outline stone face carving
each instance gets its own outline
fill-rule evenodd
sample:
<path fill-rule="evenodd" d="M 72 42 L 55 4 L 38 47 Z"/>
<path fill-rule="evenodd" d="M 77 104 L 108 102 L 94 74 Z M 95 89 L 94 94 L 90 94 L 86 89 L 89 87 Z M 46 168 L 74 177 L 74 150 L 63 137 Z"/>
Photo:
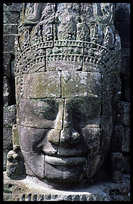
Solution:
<path fill-rule="evenodd" d="M 35 176 L 44 181 L 58 183 L 72 183 L 86 180 L 88 181 L 95 177 L 106 159 L 109 152 L 114 120 L 118 112 L 119 97 L 118 92 L 120 88 L 119 72 L 120 68 L 120 38 L 113 25 L 114 17 L 114 5 L 110 3 L 29 3 L 24 4 L 22 24 L 18 38 L 16 38 L 16 56 L 15 60 L 17 113 L 17 121 L 20 144 L 20 148 L 22 152 L 27 175 Z"/>

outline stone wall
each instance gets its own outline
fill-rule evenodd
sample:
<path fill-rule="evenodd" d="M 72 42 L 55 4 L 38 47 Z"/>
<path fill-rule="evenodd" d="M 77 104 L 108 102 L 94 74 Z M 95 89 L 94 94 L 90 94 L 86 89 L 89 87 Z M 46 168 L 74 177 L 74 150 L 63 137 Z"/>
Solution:
<path fill-rule="evenodd" d="M 14 41 L 15 37 L 17 34 L 17 27 L 18 21 L 20 17 L 20 13 L 22 9 L 22 4 L 18 3 L 4 3 L 3 6 L 3 158 L 4 156 L 3 163 L 3 169 L 6 170 L 6 156 L 8 152 L 8 151 L 12 149 L 12 125 L 16 123 L 16 116 L 15 118 L 16 112 L 15 90 L 14 69 Z"/>
<path fill-rule="evenodd" d="M 130 172 L 130 4 L 128 3 L 116 3 L 116 9 L 115 24 L 116 28 L 118 31 L 121 38 L 122 47 L 122 51 L 121 70 L 122 90 L 121 91 L 121 116 L 120 116 L 122 128 L 122 150 L 124 161 L 123 172 L 126 173 Z"/>
<path fill-rule="evenodd" d="M 4 144 L 3 146 L 4 152 L 3 157 L 4 155 L 4 163 L 3 167 L 6 171 L 6 156 L 9 150 L 12 149 L 12 125 L 15 124 L 16 120 L 15 116 L 16 112 L 15 99 L 15 92 L 14 69 L 14 40 L 17 33 L 17 24 L 21 14 L 22 7 L 22 3 L 4 3 L 3 6 L 3 71 L 3 96 L 4 94 L 3 101 L 3 139 Z M 120 122 L 114 134 L 117 134 L 117 139 L 121 133 L 122 137 L 122 145 L 121 152 L 123 153 L 124 161 L 124 165 L 123 172 L 127 174 L 130 170 L 129 164 L 130 154 L 130 123 L 129 113 L 130 111 L 130 71 L 129 72 L 130 66 L 130 3 L 116 3 L 116 9 L 115 26 L 118 31 L 121 38 L 122 46 L 122 55 L 121 78 L 122 82 L 121 99 L 121 109 Z"/>

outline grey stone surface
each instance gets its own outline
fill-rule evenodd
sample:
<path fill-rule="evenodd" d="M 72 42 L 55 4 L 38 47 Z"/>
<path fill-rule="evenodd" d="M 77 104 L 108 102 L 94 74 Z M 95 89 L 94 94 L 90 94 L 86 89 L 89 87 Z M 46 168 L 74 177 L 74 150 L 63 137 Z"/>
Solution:
<path fill-rule="evenodd" d="M 5 189 L 4 194 L 4 201 L 7 201 L 9 198 L 9 201 L 121 201 L 130 201 L 130 194 L 129 179 L 123 175 L 122 180 L 122 185 L 109 182 L 96 183 L 98 184 L 96 185 L 90 185 L 92 186 L 78 189 L 76 188 L 73 190 L 55 190 L 42 185 L 41 181 L 39 184 L 37 179 L 33 180 L 35 179 L 28 177 L 22 180 L 17 181 L 7 178 L 6 174 L 4 174 L 4 185 Z M 12 193 L 6 193 L 7 191 Z"/>
<path fill-rule="evenodd" d="M 64 98 L 75 96 L 76 96 L 80 97 L 85 96 L 83 97 L 88 96 L 92 94 L 92 96 L 97 97 L 100 101 L 101 93 L 101 75 L 98 73 L 79 72 L 74 72 L 70 71 L 72 72 L 62 72 L 62 97 Z"/>
<path fill-rule="evenodd" d="M 124 136 L 124 127 L 121 125 L 116 125 L 113 130 L 113 134 L 111 148 L 113 152 L 117 152 L 117 151 L 121 152 L 122 150 L 122 139 Z"/>
<path fill-rule="evenodd" d="M 121 70 L 122 86 L 122 91 L 121 100 L 125 101 L 130 102 L 130 82 L 131 84 L 130 79 L 130 57 L 128 53 L 124 53 L 122 57 L 122 61 L 121 65 L 122 63 Z"/>
<path fill-rule="evenodd" d="M 123 166 L 123 158 L 122 153 L 118 152 L 113 152 L 111 156 L 111 160 L 112 164 L 111 166 L 112 170 L 112 178 L 113 182 L 120 183 L 122 182 L 122 174 L 121 174 Z"/>
<path fill-rule="evenodd" d="M 54 128 L 54 125 L 56 122 L 59 123 L 58 126 L 60 126 L 61 121 L 56 120 L 56 118 L 58 110 L 58 106 L 62 107 L 63 105 L 63 101 L 60 99 L 56 99 L 52 98 L 54 99 L 31 99 L 27 100 L 25 99 L 21 100 L 18 107 L 18 111 L 17 116 L 18 114 L 18 118 L 17 120 L 18 124 L 29 127 L 50 128 Z M 57 127 L 57 129 L 60 129 L 60 127 Z M 62 114 L 61 111 L 60 114 Z"/>
<path fill-rule="evenodd" d="M 3 37 L 3 51 L 5 52 L 14 53 L 14 47 L 15 33 L 14 35 L 8 34 L 4 34 Z"/>
<path fill-rule="evenodd" d="M 124 134 L 122 138 L 122 152 L 128 152 L 129 154 L 130 150 L 130 127 L 125 127 L 124 130 Z"/>
<path fill-rule="evenodd" d="M 129 74 L 130 70 L 130 57 L 128 53 L 123 53 L 121 65 L 121 73 L 124 74 L 122 75 L 126 77 L 126 75 L 129 80 L 130 72 Z M 126 82 L 127 84 L 127 81 Z"/>
<path fill-rule="evenodd" d="M 17 34 L 18 30 L 17 32 L 17 25 L 3 25 L 3 34 Z"/>
<path fill-rule="evenodd" d="M 8 149 L 4 149 L 3 152 L 3 171 L 6 171 L 7 159 L 7 157 Z"/>
<path fill-rule="evenodd" d="M 52 180 L 56 182 L 57 181 L 62 181 L 64 184 L 64 182 L 69 183 L 67 182 L 71 183 L 77 181 L 81 181 L 84 177 L 84 170 L 83 172 L 84 165 L 80 164 L 79 165 L 75 164 L 74 166 L 74 164 L 69 166 L 69 168 L 68 170 L 68 164 L 66 164 L 67 166 L 64 166 L 64 164 L 58 165 L 52 165 L 46 162 L 45 163 L 45 175 L 47 179 L 52 181 Z"/>
<path fill-rule="evenodd" d="M 7 106 L 3 107 L 3 123 L 4 127 L 12 128 L 12 125 L 16 123 L 16 105 L 11 105 L 13 106 Z"/>
<path fill-rule="evenodd" d="M 11 12 L 8 11 L 6 12 L 4 12 L 3 15 L 3 24 L 17 24 L 20 16 L 20 13 L 19 12 L 15 12 L 9 11 Z"/>
<path fill-rule="evenodd" d="M 19 84 L 18 79 L 19 81 L 19 75 L 16 80 L 18 84 L 18 86 L 16 86 L 16 96 L 18 99 L 21 98 L 42 98 L 49 97 L 51 98 L 60 97 L 60 73 L 58 72 L 48 72 L 44 73 L 41 73 L 24 75 L 23 78 L 23 85 Z"/>
<path fill-rule="evenodd" d="M 121 23 L 122 22 L 116 22 L 115 24 L 118 31 L 119 29 L 119 34 L 121 38 L 122 46 L 122 47 L 127 48 L 131 47 L 130 46 L 130 23 L 129 22 L 125 22 Z M 126 30 L 126 32 L 123 32 L 123 30 Z"/>
<path fill-rule="evenodd" d="M 4 76 L 10 77 L 10 73 L 11 69 L 10 71 L 11 56 L 13 56 L 9 53 L 4 53 L 3 56 L 3 70 Z"/>
<path fill-rule="evenodd" d="M 4 140 L 3 138 L 4 146 L 3 144 L 4 150 L 4 161 L 3 159 L 4 165 L 4 171 L 5 169 L 6 160 L 5 156 L 5 152 L 8 153 L 8 152 L 12 147 L 13 146 L 12 141 L 12 131 L 11 133 L 12 126 L 15 122 L 16 118 L 15 103 L 15 96 L 14 98 L 15 88 L 14 83 L 13 72 L 14 46 L 14 40 L 16 36 L 18 31 L 17 24 L 20 16 L 20 12 L 22 8 L 22 4 L 20 3 L 3 3 L 3 76 L 4 74 L 3 83 L 3 123 L 4 127 L 3 132 Z"/>
<path fill-rule="evenodd" d="M 130 57 L 130 49 L 128 48 L 122 48 L 122 56 L 126 56 Z M 129 60 L 129 62 L 130 62 L 130 61 Z"/>
<path fill-rule="evenodd" d="M 130 103 L 128 102 L 121 102 L 121 116 L 122 124 L 125 126 L 130 126 Z"/>
<path fill-rule="evenodd" d="M 5 76 L 3 78 L 3 106 L 8 106 L 9 105 L 10 93 L 10 87 L 8 78 Z"/>
<path fill-rule="evenodd" d="M 126 21 L 130 21 L 130 3 L 116 3 L 115 14 L 115 21 L 121 21 L 119 22 Z"/>
<path fill-rule="evenodd" d="M 7 12 L 11 11 L 20 12 L 22 8 L 22 4 L 20 3 L 4 3 L 3 6 L 3 10 L 5 11 L 9 11 Z"/>
<path fill-rule="evenodd" d="M 12 129 L 8 127 L 4 127 L 3 130 L 3 147 L 4 149 L 8 149 L 12 148 Z"/>
<path fill-rule="evenodd" d="M 123 162 L 123 172 L 126 173 L 130 173 L 130 156 L 123 156 L 124 161 Z"/>

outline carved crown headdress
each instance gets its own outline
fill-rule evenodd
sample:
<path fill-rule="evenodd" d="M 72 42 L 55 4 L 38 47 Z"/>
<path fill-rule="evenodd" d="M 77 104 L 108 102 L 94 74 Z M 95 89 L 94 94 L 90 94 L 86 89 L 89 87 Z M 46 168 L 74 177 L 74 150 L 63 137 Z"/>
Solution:
<path fill-rule="evenodd" d="M 120 67 L 120 56 L 121 45 L 120 38 L 114 26 L 114 3 L 41 3 L 24 3 L 23 8 L 22 17 L 19 28 L 19 35 L 16 39 L 15 50 L 16 55 L 15 70 L 16 76 L 19 76 L 19 82 L 21 85 L 22 75 L 35 72 L 38 72 L 70 70 L 90 72 L 99 72 L 103 73 L 107 76 L 112 84 L 113 75 L 114 76 L 119 73 Z"/>

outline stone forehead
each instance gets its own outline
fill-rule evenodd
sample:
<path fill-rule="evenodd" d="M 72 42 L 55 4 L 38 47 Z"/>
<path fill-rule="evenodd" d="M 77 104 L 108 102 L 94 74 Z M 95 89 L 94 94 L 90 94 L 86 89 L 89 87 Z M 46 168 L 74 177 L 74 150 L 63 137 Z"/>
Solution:
<path fill-rule="evenodd" d="M 42 72 L 38 73 L 26 74 L 20 77 L 18 75 L 16 78 L 16 92 L 19 99 L 19 95 L 22 98 L 36 98 L 34 99 L 41 98 L 64 98 L 81 97 L 92 96 L 96 98 L 101 98 L 101 74 L 96 72 L 91 72 L 65 71 L 59 72 L 61 71 L 52 71 L 50 72 Z"/>

